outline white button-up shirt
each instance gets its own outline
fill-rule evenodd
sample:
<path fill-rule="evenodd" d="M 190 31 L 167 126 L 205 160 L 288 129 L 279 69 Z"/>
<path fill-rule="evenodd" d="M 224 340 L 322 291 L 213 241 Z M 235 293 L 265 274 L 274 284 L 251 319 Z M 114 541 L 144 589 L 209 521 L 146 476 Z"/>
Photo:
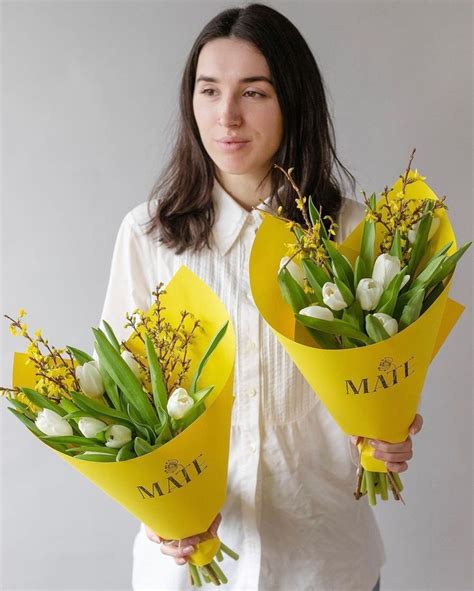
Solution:
<path fill-rule="evenodd" d="M 126 338 L 124 314 L 138 307 L 146 310 L 151 304 L 151 293 L 159 282 L 168 282 L 181 265 L 187 265 L 214 290 L 230 312 L 236 332 L 235 399 L 232 417 L 227 499 L 222 511 L 223 520 L 219 530 L 220 538 L 241 556 L 237 562 L 227 557 L 221 565 L 229 580 L 225 588 L 234 591 L 372 591 L 385 559 L 384 548 L 374 516 L 365 499 L 356 501 L 353 496 L 356 468 L 351 459 L 349 438 L 344 435 L 301 375 L 272 332 L 260 316 L 252 298 L 249 282 L 248 263 L 253 240 L 260 221 L 259 213 L 244 210 L 216 181 L 213 194 L 217 213 L 212 234 L 212 249 L 178 255 L 144 233 L 143 225 L 148 219 L 146 202 L 125 215 L 117 236 L 102 317 L 110 323 L 120 338 Z M 189 590 L 187 566 L 177 566 L 173 559 L 161 553 L 159 545 L 148 540 L 142 524 L 134 542 L 133 585 L 134 591 Z M 363 216 L 363 206 L 345 198 L 339 217 L 338 240 L 342 241 Z"/>

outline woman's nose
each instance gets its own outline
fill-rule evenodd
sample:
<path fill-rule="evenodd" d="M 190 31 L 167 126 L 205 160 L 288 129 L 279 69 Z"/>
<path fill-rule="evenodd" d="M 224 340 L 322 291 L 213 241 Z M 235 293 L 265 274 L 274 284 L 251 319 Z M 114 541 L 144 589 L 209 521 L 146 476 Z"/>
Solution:
<path fill-rule="evenodd" d="M 240 109 L 237 103 L 234 99 L 229 97 L 228 99 L 223 98 L 219 107 L 219 117 L 218 121 L 220 125 L 224 126 L 239 125 L 241 122 L 241 116 Z"/>

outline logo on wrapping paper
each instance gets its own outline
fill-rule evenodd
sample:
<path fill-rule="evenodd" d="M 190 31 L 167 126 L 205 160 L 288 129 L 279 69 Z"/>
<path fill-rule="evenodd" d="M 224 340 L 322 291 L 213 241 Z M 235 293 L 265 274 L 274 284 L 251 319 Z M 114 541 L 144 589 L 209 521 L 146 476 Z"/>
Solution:
<path fill-rule="evenodd" d="M 185 466 L 174 458 L 166 460 L 164 464 L 163 469 L 165 476 L 148 485 L 138 485 L 137 489 L 140 495 L 143 500 L 155 498 L 167 495 L 178 489 L 182 488 L 201 475 L 207 468 L 202 453 Z"/>
<path fill-rule="evenodd" d="M 402 363 L 397 365 L 391 357 L 384 357 L 378 363 L 376 377 L 364 377 L 359 380 L 345 379 L 346 395 L 370 394 L 381 390 L 386 390 L 400 383 L 414 373 L 414 361 L 415 357 L 412 356 Z"/>

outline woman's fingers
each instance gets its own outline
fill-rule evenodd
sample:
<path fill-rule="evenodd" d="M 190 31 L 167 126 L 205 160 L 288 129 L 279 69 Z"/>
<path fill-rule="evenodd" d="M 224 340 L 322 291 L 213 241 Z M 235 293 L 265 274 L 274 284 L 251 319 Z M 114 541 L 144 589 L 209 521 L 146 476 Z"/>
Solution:
<path fill-rule="evenodd" d="M 420 414 L 416 414 L 415 418 L 409 429 L 410 434 L 415 434 L 422 430 L 423 423 L 423 419 L 421 415 Z"/>
<path fill-rule="evenodd" d="M 387 462 L 386 465 L 387 469 L 391 471 L 392 472 L 396 472 L 398 473 L 406 471 L 408 469 L 408 465 L 407 462 L 395 463 L 391 462 Z"/>
<path fill-rule="evenodd" d="M 161 546 L 161 552 L 165 555 L 170 556 L 174 558 L 177 564 L 185 564 L 190 555 L 194 552 L 194 545 L 187 545 L 183 546 L 173 542 L 169 544 L 165 542 Z"/>
<path fill-rule="evenodd" d="M 222 517 L 220 513 L 219 513 L 209 527 L 208 530 L 213 536 L 217 536 L 217 531 L 222 520 Z"/>
<path fill-rule="evenodd" d="M 145 528 L 146 534 L 149 540 L 159 544 L 160 543 L 163 541 L 159 535 L 158 535 L 152 530 L 149 527 L 145 526 Z"/>
<path fill-rule="evenodd" d="M 405 441 L 398 443 L 391 443 L 379 440 L 370 440 L 370 445 L 375 448 L 376 452 L 389 453 L 406 453 L 412 451 L 412 441 L 409 436 Z"/>
<path fill-rule="evenodd" d="M 176 563 L 180 565 L 186 564 L 189 557 L 194 551 L 196 545 L 202 540 L 200 535 L 191 536 L 180 540 L 164 540 L 149 528 L 145 525 L 146 535 L 152 541 L 161 544 L 161 552 L 165 555 L 173 557 Z M 207 530 L 214 536 L 216 535 L 219 526 L 222 520 L 220 512 Z"/>

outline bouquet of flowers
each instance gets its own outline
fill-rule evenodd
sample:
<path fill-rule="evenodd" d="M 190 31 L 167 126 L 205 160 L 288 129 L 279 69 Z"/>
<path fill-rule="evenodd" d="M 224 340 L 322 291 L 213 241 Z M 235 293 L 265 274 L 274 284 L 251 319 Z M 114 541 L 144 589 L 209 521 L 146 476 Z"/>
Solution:
<path fill-rule="evenodd" d="M 161 283 L 153 293 L 154 303 L 147 312 L 139 309 L 125 316 L 132 335 L 120 344 L 110 326 L 104 319 L 104 330 L 94 329 L 96 359 L 75 347 L 55 348 L 37 330 L 33 339 L 22 319 L 27 313 L 21 309 L 16 320 L 9 317 L 11 334 L 25 336 L 29 342 L 26 352 L 14 354 L 13 387 L 0 389 L 12 406 L 7 408 L 41 441 L 163 538 L 177 540 L 206 531 L 225 501 L 235 352 L 235 337 L 227 311 L 215 294 L 186 267 L 181 267 L 164 290 Z M 193 585 L 202 586 L 201 579 L 219 585 L 228 581 L 219 565 L 224 553 L 236 560 L 238 555 L 208 532 L 189 557 L 190 580 Z"/>
<path fill-rule="evenodd" d="M 446 213 L 445 197 L 438 199 L 418 172 L 410 169 L 414 150 L 407 169 L 390 190 L 386 186 L 378 201 L 374 193 L 369 197 L 364 193 L 366 209 L 365 219 L 340 246 L 332 240 L 337 226 L 329 216 L 322 217 L 311 198 L 302 195 L 292 176 L 292 169 L 283 172 L 297 193 L 296 204 L 304 219 L 304 225 L 287 219 L 281 207 L 266 216 L 257 233 L 250 258 L 250 277 L 253 296 L 259 310 L 304 376 L 343 431 L 348 435 L 359 434 L 364 438 L 358 445 L 360 457 L 355 499 L 367 494 L 370 505 L 376 504 L 376 495 L 387 501 L 389 489 L 396 500 L 401 500 L 402 484 L 397 474 L 387 470 L 385 463 L 373 457 L 374 450 L 368 443 L 369 437 L 394 443 L 405 440 L 418 405 L 428 366 L 464 308 L 448 298 L 452 272 L 471 242 L 456 250 L 456 241 Z"/>

